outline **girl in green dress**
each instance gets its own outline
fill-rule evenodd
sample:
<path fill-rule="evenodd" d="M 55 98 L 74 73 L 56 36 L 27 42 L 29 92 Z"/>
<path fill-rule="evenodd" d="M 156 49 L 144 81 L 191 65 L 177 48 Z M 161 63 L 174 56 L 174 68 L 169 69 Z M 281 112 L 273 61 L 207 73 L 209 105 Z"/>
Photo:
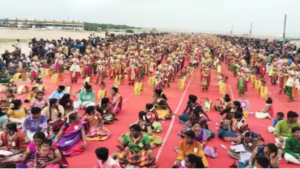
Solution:
<path fill-rule="evenodd" d="M 161 145 L 163 141 L 161 137 L 154 134 L 152 133 L 155 132 L 161 132 L 163 128 L 159 122 L 158 123 L 154 123 L 150 122 L 149 117 L 148 117 L 146 112 L 142 111 L 140 111 L 139 114 L 139 120 L 135 123 L 133 125 L 137 124 L 138 125 L 139 125 L 143 133 L 148 135 L 150 143 L 149 141 L 149 143 L 151 148 L 155 148 L 157 146 Z M 127 135 L 125 134 L 121 136 L 119 140 L 123 143 L 124 137 Z"/>
<path fill-rule="evenodd" d="M 9 83 L 9 75 L 10 77 L 8 70 L 7 71 L 6 67 L 2 67 L 2 68 L 0 72 L 0 83 Z"/>
<path fill-rule="evenodd" d="M 142 133 L 142 131 L 141 127 L 137 124 L 134 124 L 130 126 L 130 133 L 128 133 L 124 135 L 122 140 L 122 144 L 117 146 L 120 150 L 113 154 L 113 158 L 119 161 L 120 165 L 124 168 L 128 165 L 132 165 L 139 168 L 148 167 L 152 168 L 156 168 L 155 165 L 155 158 L 151 149 L 150 143 L 150 139 L 148 135 Z"/>
<path fill-rule="evenodd" d="M 245 80 L 242 74 L 241 74 L 238 79 L 238 86 L 239 96 L 242 97 L 244 96 L 244 91 L 245 93 L 244 86 L 244 82 Z"/>

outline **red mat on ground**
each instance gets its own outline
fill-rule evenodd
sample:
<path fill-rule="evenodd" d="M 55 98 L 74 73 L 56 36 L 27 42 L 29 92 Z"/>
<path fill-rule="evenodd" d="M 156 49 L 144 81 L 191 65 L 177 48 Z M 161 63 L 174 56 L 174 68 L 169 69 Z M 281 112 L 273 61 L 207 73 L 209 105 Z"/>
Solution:
<path fill-rule="evenodd" d="M 76 156 L 67 158 L 71 168 L 75 168 L 94 167 L 97 160 L 93 150 L 101 146 L 109 148 L 111 154 L 117 150 L 118 138 L 124 133 L 129 131 L 129 125 L 135 122 L 138 118 L 138 112 L 144 109 L 146 103 L 151 103 L 153 100 L 153 90 L 147 86 L 146 78 L 144 83 L 145 85 L 145 90 L 141 96 L 133 96 L 133 87 L 126 84 L 121 85 L 119 88 L 120 93 L 123 97 L 124 102 L 122 111 L 118 116 L 119 121 L 117 121 L 111 125 L 105 125 L 112 132 L 112 136 L 106 141 L 89 141 L 86 149 L 83 154 Z M 186 106 L 188 95 L 193 94 L 198 96 L 199 100 L 203 102 L 201 98 L 206 97 L 213 101 L 213 103 L 218 103 L 217 99 L 221 97 L 218 90 L 216 73 L 213 69 L 211 84 L 210 88 L 208 92 L 202 92 L 200 84 L 200 73 L 199 69 L 196 69 L 193 76 L 187 80 L 185 91 L 179 91 L 177 88 L 177 80 L 171 84 L 171 87 L 164 90 L 164 92 L 168 98 L 168 102 L 174 113 L 181 114 Z M 163 132 L 159 134 L 165 141 L 164 145 L 154 149 L 158 164 L 160 168 L 171 168 L 178 154 L 173 150 L 178 144 L 181 139 L 177 137 L 178 131 L 182 128 L 182 124 L 179 124 L 178 117 L 173 116 L 174 120 L 169 120 L 162 124 L 164 128 Z M 291 103 L 287 102 L 287 97 L 283 94 L 281 95 L 277 94 L 278 90 L 278 86 L 268 86 L 269 94 L 273 100 L 273 107 L 275 112 L 281 111 L 285 113 L 289 110 L 298 110 L 299 101 Z M 217 149 L 219 153 L 219 155 L 216 159 L 208 158 L 210 168 L 225 168 L 230 166 L 234 160 L 225 153 L 228 151 L 222 148 L 221 144 L 228 146 L 230 145 L 217 138 L 210 141 Z M 274 137 L 267 131 L 267 127 L 271 125 L 272 121 L 267 119 L 263 120 L 258 120 L 252 114 L 247 118 L 247 122 L 252 130 L 262 135 L 267 142 L 274 142 Z M 250 111 L 256 111 L 262 109 L 265 104 L 265 100 L 260 98 L 257 93 L 250 83 L 246 95 L 246 99 L 250 101 Z M 227 93 L 231 95 L 232 100 L 239 99 L 236 87 L 236 80 L 224 65 L 222 71 L 222 72 L 229 76 L 227 87 Z M 58 85 L 69 85 L 70 83 L 69 73 L 64 73 L 64 81 L 57 84 L 50 84 L 50 77 L 44 78 L 44 83 L 46 86 L 46 95 L 47 97 L 56 89 Z M 207 124 L 209 124 L 209 128 L 216 132 L 215 123 L 220 121 L 219 118 L 219 113 L 212 110 L 208 115 L 209 115 L 212 121 Z M 298 166 L 291 164 L 285 164 L 284 158 L 279 166 L 282 168 L 295 168 Z M 72 84 L 72 91 L 73 95 L 82 86 L 82 81 L 77 84 Z M 108 92 L 112 85 L 114 80 L 106 80 Z M 93 90 L 97 93 L 100 88 L 101 87 L 91 83 L 93 86 Z M 16 97 L 23 100 L 27 97 L 25 93 Z M 27 82 L 19 82 L 18 85 L 25 84 L 32 87 L 32 85 Z"/>

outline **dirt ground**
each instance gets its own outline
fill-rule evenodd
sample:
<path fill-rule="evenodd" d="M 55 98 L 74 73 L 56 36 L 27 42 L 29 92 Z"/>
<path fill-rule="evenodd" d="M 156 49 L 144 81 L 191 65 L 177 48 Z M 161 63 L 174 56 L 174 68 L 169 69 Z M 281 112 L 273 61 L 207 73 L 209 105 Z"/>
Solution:
<path fill-rule="evenodd" d="M 102 36 L 105 34 L 103 33 L 98 32 L 82 31 L 73 31 L 55 30 L 51 30 L 31 29 L 27 29 L 29 30 L 21 29 L 14 29 L 0 28 L 0 39 L 31 39 L 35 37 L 35 38 L 39 39 L 43 38 L 44 39 L 58 39 L 62 37 L 68 38 L 71 37 L 74 39 L 78 39 L 87 38 L 91 33 L 95 33 L 96 36 Z"/>

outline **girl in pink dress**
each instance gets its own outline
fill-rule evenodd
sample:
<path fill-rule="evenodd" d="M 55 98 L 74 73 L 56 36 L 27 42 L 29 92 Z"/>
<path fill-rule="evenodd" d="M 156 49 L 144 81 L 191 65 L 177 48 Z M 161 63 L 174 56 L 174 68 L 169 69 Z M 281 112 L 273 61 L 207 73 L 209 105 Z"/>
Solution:
<path fill-rule="evenodd" d="M 32 66 L 30 71 L 31 73 L 30 72 L 31 83 L 33 83 L 35 81 L 39 78 L 39 72 L 40 74 L 39 70 L 40 64 L 37 60 L 38 60 L 37 56 L 33 57 L 34 62 L 33 60 L 31 67 Z"/>
<path fill-rule="evenodd" d="M 34 159 L 34 164 L 28 168 L 60 168 L 60 164 L 58 163 L 62 158 L 61 154 L 58 149 L 54 151 L 51 149 L 52 141 L 48 139 L 44 139 L 41 145 L 41 148 L 36 151 Z"/>
<path fill-rule="evenodd" d="M 111 96 L 110 101 L 112 106 L 111 107 L 111 112 L 116 115 L 117 114 L 119 114 L 122 109 L 122 101 L 123 103 L 122 97 L 118 92 L 118 88 L 114 87 L 111 90 Z"/>
<path fill-rule="evenodd" d="M 61 72 L 59 73 L 63 72 L 64 63 L 63 58 L 64 60 L 64 55 L 62 54 L 60 55 L 59 55 L 55 61 L 54 65 L 55 63 L 55 68 L 56 72 Z"/>

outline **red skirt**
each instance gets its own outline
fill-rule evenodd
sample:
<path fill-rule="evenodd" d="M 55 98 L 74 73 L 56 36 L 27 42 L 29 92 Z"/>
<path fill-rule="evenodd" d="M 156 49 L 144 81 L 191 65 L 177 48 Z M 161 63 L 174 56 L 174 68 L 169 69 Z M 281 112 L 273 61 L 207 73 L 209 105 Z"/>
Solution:
<path fill-rule="evenodd" d="M 73 81 L 74 80 L 78 80 L 78 79 L 80 76 L 80 72 L 76 72 L 74 78 L 72 75 L 73 73 L 71 71 L 70 76 L 71 80 Z"/>

